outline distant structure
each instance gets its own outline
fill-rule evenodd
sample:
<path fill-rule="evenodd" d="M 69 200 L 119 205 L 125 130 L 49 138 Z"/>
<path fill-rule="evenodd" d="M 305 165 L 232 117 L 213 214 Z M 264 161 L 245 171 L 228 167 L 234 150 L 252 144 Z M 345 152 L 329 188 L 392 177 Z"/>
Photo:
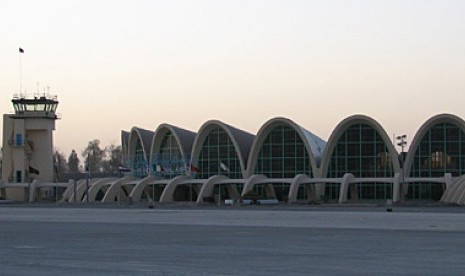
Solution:
<path fill-rule="evenodd" d="M 53 182 L 54 173 L 53 150 L 53 132 L 55 129 L 55 121 L 60 118 L 56 112 L 58 104 L 57 96 L 53 96 L 45 94 L 15 94 L 12 100 L 15 114 L 4 114 L 3 119 L 3 146 L 2 181 L 3 181 L 2 196 L 8 199 L 20 201 L 25 201 L 28 199 L 29 185 L 35 180 L 42 182 Z"/>

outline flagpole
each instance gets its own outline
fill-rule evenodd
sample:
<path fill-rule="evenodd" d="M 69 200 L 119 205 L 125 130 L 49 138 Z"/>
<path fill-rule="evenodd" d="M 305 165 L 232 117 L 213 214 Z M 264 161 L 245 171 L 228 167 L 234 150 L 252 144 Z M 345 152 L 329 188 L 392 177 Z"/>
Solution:
<path fill-rule="evenodd" d="M 22 64 L 21 55 L 23 52 L 22 48 L 19 48 L 19 93 L 22 94 Z"/>

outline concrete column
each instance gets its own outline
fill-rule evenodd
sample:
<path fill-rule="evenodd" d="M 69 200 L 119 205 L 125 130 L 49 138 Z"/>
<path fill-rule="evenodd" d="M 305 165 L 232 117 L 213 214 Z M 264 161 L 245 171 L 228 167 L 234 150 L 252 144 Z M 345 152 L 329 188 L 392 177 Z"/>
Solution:
<path fill-rule="evenodd" d="M 393 180 L 393 196 L 392 194 L 393 202 L 395 203 L 399 201 L 401 197 L 402 198 L 403 198 L 400 194 L 400 173 L 395 173 Z"/>
<path fill-rule="evenodd" d="M 340 187 L 339 199 L 339 203 L 343 203 L 347 201 L 347 198 L 349 186 L 352 181 L 353 181 L 354 177 L 352 174 L 348 173 L 347 173 L 343 175 L 342 181 Z"/>

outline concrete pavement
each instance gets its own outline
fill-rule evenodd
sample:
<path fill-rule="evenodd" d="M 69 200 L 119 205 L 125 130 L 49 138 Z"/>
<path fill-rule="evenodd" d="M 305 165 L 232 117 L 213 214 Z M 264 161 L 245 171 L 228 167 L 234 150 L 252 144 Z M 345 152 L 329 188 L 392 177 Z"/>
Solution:
<path fill-rule="evenodd" d="M 95 208 L 27 207 L 9 207 L 0 207 L 0 266 L 4 275 L 61 275 L 65 273 L 75 275 L 89 274 L 96 275 L 258 275 L 282 274 L 300 275 L 309 273 L 323 275 L 358 274 L 461 274 L 465 269 L 463 261 L 465 257 L 465 214 L 461 212 L 386 212 L 379 208 L 370 211 L 306 210 L 302 211 L 246 208 L 218 209 L 203 208 L 187 209 Z"/>

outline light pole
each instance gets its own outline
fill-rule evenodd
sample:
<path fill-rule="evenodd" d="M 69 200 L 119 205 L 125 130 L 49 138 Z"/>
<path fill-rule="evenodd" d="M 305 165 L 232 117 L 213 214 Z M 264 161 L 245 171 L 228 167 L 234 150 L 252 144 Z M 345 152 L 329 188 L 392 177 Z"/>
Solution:
<path fill-rule="evenodd" d="M 403 186 L 405 178 L 404 177 L 404 148 L 407 144 L 406 138 L 407 140 L 407 135 L 404 134 L 396 137 L 397 143 L 397 145 L 401 147 L 401 159 L 400 157 L 401 163 L 401 181 L 399 189 L 400 195 L 400 199 L 402 202 L 403 198 Z"/>

